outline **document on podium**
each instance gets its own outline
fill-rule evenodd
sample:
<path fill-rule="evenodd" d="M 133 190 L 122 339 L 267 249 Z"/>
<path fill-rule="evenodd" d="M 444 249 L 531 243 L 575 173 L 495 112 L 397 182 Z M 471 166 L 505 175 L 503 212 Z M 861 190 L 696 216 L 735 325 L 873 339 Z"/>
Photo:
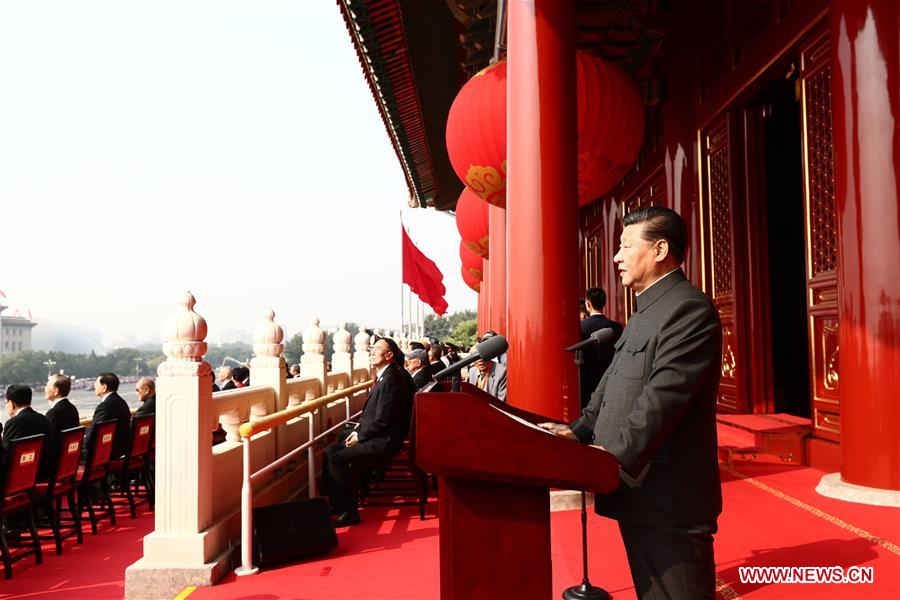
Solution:
<path fill-rule="evenodd" d="M 540 427 L 535 424 L 515 415 L 505 411 L 501 408 L 492 404 L 488 404 L 493 408 L 499 412 L 512 419 L 528 427 L 551 435 L 557 438 L 556 434 L 546 429 Z"/>

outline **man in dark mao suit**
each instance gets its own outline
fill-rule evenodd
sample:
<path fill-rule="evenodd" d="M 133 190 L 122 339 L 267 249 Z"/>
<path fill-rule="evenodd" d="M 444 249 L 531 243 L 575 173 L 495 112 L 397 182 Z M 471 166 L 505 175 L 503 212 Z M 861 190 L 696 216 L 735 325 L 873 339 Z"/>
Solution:
<path fill-rule="evenodd" d="M 128 450 L 131 415 L 130 410 L 126 402 L 118 395 L 119 379 L 114 373 L 105 372 L 99 375 L 94 383 L 95 393 L 101 400 L 93 414 L 92 423 L 96 424 L 104 421 L 115 420 L 116 426 L 111 457 L 116 458 L 121 456 Z M 85 449 L 89 448 L 94 432 L 93 425 L 88 432 L 85 442 Z"/>
<path fill-rule="evenodd" d="M 37 412 L 31 407 L 32 399 L 32 391 L 30 387 L 22 385 L 10 385 L 6 391 L 6 409 L 10 417 L 3 432 L 2 440 L 4 451 L 8 453 L 10 444 L 14 440 L 40 434 L 44 435 L 39 468 L 39 478 L 46 477 L 48 468 L 43 458 L 50 427 L 48 420 L 43 414 Z"/>
<path fill-rule="evenodd" d="M 541 424 L 559 435 L 604 448 L 621 463 L 621 482 L 617 490 L 597 498 L 596 512 L 618 521 L 638 597 L 642 600 L 668 598 L 715 598 L 715 567 L 712 542 L 722 504 L 717 455 L 715 412 L 721 360 L 721 327 L 718 314 L 710 299 L 687 281 L 680 267 L 686 244 L 686 229 L 682 218 L 668 208 L 646 207 L 625 215 L 620 248 L 614 259 L 624 285 L 636 292 L 636 309 L 616 345 L 613 360 L 579 419 L 570 425 Z"/>
<path fill-rule="evenodd" d="M 376 371 L 376 381 L 360 416 L 358 429 L 342 433 L 336 442 L 327 448 L 323 469 L 323 493 L 329 495 L 333 512 L 340 514 L 335 521 L 336 526 L 354 525 L 360 522 L 358 509 L 356 469 L 367 461 L 388 457 L 398 452 L 409 433 L 414 389 L 412 379 L 402 366 L 403 355 L 396 343 L 388 338 L 379 338 L 370 350 L 370 364 Z"/>
<path fill-rule="evenodd" d="M 48 476 L 56 466 L 58 457 L 61 432 L 67 429 L 79 427 L 80 421 L 78 410 L 68 399 L 71 388 L 71 380 L 65 375 L 56 374 L 50 376 L 45 387 L 45 397 L 52 406 L 45 415 L 50 425 L 50 433 L 45 441 L 42 457 L 42 472 Z"/>

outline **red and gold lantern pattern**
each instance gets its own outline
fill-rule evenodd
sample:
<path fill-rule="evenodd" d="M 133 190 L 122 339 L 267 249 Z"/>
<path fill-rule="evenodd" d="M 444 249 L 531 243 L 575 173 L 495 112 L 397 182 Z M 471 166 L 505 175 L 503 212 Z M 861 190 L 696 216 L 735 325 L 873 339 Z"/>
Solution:
<path fill-rule="evenodd" d="M 588 204 L 607 192 L 622 179 L 636 158 L 643 139 L 644 127 L 644 106 L 637 89 L 627 74 L 618 67 L 602 59 L 583 52 L 577 52 L 578 156 L 578 193 L 580 206 Z"/>
<path fill-rule="evenodd" d="M 462 278 L 466 285 L 478 294 L 481 290 L 481 281 L 472 276 L 465 267 L 461 267 L 461 271 Z"/>
<path fill-rule="evenodd" d="M 446 136 L 448 154 L 454 170 L 462 182 L 479 197 L 489 203 L 504 208 L 506 200 L 506 61 L 501 61 L 484 69 L 471 78 L 460 90 L 449 111 Z"/>
<path fill-rule="evenodd" d="M 468 273 L 471 277 L 478 281 L 483 281 L 483 258 L 468 248 L 465 243 L 461 241 L 459 249 L 460 256 L 463 271 Z"/>
<path fill-rule="evenodd" d="M 457 203 L 455 211 L 457 227 L 463 242 L 470 250 L 484 258 L 489 258 L 489 205 L 483 201 L 473 192 L 468 188 L 464 188 Z"/>
<path fill-rule="evenodd" d="M 577 62 L 578 148 L 578 191 L 579 205 L 586 205 L 611 189 L 625 174 L 635 159 L 642 143 L 644 127 L 644 109 L 639 93 L 628 75 L 618 67 L 598 57 L 580 51 L 576 53 Z M 471 191 L 488 203 L 506 208 L 506 62 L 502 61 L 488 67 L 474 76 L 463 86 L 450 109 L 447 126 L 447 150 L 455 172 Z"/>

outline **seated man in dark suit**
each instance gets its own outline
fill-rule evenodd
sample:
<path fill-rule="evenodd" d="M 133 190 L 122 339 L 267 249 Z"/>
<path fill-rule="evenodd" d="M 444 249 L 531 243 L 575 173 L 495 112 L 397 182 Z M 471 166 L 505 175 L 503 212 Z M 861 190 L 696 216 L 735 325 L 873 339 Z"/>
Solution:
<path fill-rule="evenodd" d="M 432 377 L 437 373 L 444 369 L 448 366 L 442 360 L 443 349 L 440 344 L 434 343 L 428 351 L 428 355 L 429 363 L 428 367 L 431 373 Z"/>
<path fill-rule="evenodd" d="M 588 338 L 596 331 L 606 328 L 612 328 L 615 335 L 608 343 L 591 345 L 581 350 L 581 358 L 579 372 L 580 393 L 582 410 L 586 407 L 592 394 L 612 360 L 615 351 L 614 344 L 622 334 L 622 325 L 609 319 L 603 315 L 602 311 L 606 303 L 606 294 L 602 288 L 595 287 L 587 289 L 585 297 L 585 306 L 590 316 L 580 321 L 581 337 L 582 341 Z"/>
<path fill-rule="evenodd" d="M 426 351 L 422 349 L 415 349 L 405 355 L 405 366 L 412 378 L 413 384 L 416 391 L 420 390 L 424 386 L 433 380 L 432 375 L 428 361 L 428 355 Z"/>
<path fill-rule="evenodd" d="M 10 417 L 3 432 L 3 446 L 6 453 L 12 440 L 40 434 L 45 435 L 45 440 L 50 431 L 50 426 L 46 417 L 36 411 L 31 407 L 32 397 L 32 391 L 30 387 L 22 385 L 10 385 L 6 391 L 6 409 Z M 47 463 L 42 459 L 39 476 L 43 478 Z"/>
<path fill-rule="evenodd" d="M 142 404 L 136 411 L 136 415 L 155 414 L 155 403 L 156 399 L 155 390 L 155 383 L 153 379 L 148 377 L 142 377 L 136 384 L 135 388 L 138 399 Z"/>
<path fill-rule="evenodd" d="M 322 491 L 330 496 L 332 511 L 340 514 L 334 523 L 338 526 L 353 525 L 360 523 L 357 501 L 356 464 L 388 457 L 398 452 L 409 433 L 414 388 L 408 373 L 400 366 L 403 356 L 397 344 L 389 338 L 380 338 L 370 349 L 370 365 L 377 371 L 377 378 L 365 405 L 357 429 L 346 430 L 339 436 L 337 441 L 326 449 L 323 471 Z"/>
<path fill-rule="evenodd" d="M 111 456 L 116 459 L 121 456 L 128 450 L 131 415 L 130 410 L 126 402 L 118 395 L 119 379 L 114 373 L 105 372 L 100 374 L 94 382 L 95 394 L 101 398 L 101 403 L 95 409 L 92 420 L 94 424 L 105 421 L 116 420 L 116 425 Z M 93 426 L 87 432 L 84 448 L 90 448 L 93 436 Z"/>
<path fill-rule="evenodd" d="M 44 444 L 42 466 L 46 466 L 48 477 L 55 465 L 59 449 L 60 431 L 80 426 L 80 418 L 77 408 L 69 401 L 68 396 L 71 389 L 71 380 L 65 375 L 57 374 L 50 376 L 45 387 L 45 397 L 52 406 L 46 414 L 50 427 L 50 433 Z"/>
<path fill-rule="evenodd" d="M 231 367 L 223 366 L 218 369 L 219 379 L 223 384 L 220 389 L 223 391 L 236 388 L 235 382 L 233 378 L 233 371 Z"/>

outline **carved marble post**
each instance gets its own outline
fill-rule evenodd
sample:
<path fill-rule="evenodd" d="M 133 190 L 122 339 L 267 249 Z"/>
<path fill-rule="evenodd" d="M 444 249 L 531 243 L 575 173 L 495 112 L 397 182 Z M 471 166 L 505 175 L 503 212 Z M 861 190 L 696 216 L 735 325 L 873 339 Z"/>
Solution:
<path fill-rule="evenodd" d="M 266 311 L 263 319 L 254 330 L 254 356 L 251 360 L 250 365 L 251 370 L 250 379 L 254 386 L 269 386 L 275 390 L 275 410 L 280 411 L 288 406 L 288 398 L 286 382 L 286 365 L 282 355 L 284 348 L 283 342 L 284 336 L 283 329 L 274 321 L 275 313 L 271 308 Z M 280 456 L 288 451 L 284 431 L 284 425 L 275 428 L 275 443 L 277 452 Z"/>
<path fill-rule="evenodd" d="M 341 322 L 337 331 L 333 336 L 332 371 L 347 373 L 352 379 L 353 363 L 353 356 L 351 353 L 351 348 L 352 336 L 346 328 L 346 323 Z"/>
<path fill-rule="evenodd" d="M 166 324 L 163 351 L 167 359 L 158 367 L 156 419 L 157 432 L 155 530 L 143 538 L 144 557 L 126 569 L 126 598 L 170 597 L 188 585 L 211 585 L 222 573 L 227 561 L 227 552 L 217 556 L 220 547 L 205 531 L 212 522 L 211 475 L 212 384 L 210 365 L 202 360 L 206 350 L 207 324 L 193 309 L 196 300 L 190 292 L 184 292 L 175 313 Z"/>
<path fill-rule="evenodd" d="M 312 317 L 308 328 L 302 332 L 302 347 L 303 353 L 301 357 L 301 377 L 313 377 L 319 380 L 321 384 L 322 393 L 326 392 L 326 383 L 327 367 L 324 353 L 326 333 L 319 327 L 319 318 Z"/>
<path fill-rule="evenodd" d="M 354 338 L 355 351 L 353 357 L 353 364 L 355 368 L 369 368 L 369 357 L 370 337 L 363 329 Z"/>

